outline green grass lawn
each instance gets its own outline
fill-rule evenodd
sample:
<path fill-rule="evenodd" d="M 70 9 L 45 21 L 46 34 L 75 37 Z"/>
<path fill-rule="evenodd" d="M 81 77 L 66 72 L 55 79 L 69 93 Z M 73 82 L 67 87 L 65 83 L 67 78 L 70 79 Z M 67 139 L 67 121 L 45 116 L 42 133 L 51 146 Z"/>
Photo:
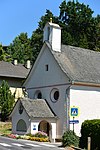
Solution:
<path fill-rule="evenodd" d="M 6 135 L 11 133 L 12 127 L 12 126 L 11 122 L 0 122 L 0 135 Z"/>

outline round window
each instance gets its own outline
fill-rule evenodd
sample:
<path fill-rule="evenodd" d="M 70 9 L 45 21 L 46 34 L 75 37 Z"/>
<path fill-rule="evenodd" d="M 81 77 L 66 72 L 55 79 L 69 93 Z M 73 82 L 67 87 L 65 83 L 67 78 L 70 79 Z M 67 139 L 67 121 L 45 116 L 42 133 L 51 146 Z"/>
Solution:
<path fill-rule="evenodd" d="M 51 96 L 50 94 L 51 98 L 51 101 L 55 103 L 55 101 L 56 103 L 59 98 L 59 90 L 57 89 L 53 89 L 51 92 Z"/>
<path fill-rule="evenodd" d="M 41 91 L 36 91 L 35 94 L 35 98 L 40 99 L 42 99 L 42 95 Z"/>
<path fill-rule="evenodd" d="M 42 98 L 42 95 L 40 91 L 37 95 L 37 98 L 40 99 Z"/>
<path fill-rule="evenodd" d="M 54 94 L 54 99 L 57 100 L 58 100 L 59 96 L 59 91 L 55 91 Z"/>

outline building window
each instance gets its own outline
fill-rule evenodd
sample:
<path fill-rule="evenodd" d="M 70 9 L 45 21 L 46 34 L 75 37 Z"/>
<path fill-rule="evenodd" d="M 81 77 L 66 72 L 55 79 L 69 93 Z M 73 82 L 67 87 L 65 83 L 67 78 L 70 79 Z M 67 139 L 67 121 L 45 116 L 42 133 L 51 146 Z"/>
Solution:
<path fill-rule="evenodd" d="M 17 124 L 16 129 L 16 131 L 25 132 L 27 131 L 27 127 L 25 121 L 21 119 L 20 119 Z"/>
<path fill-rule="evenodd" d="M 39 90 L 35 92 L 35 98 L 40 99 L 42 99 L 42 95 L 41 90 L 40 92 Z"/>
<path fill-rule="evenodd" d="M 53 103 L 54 101 L 54 103 L 58 101 L 59 97 L 59 90 L 55 88 L 55 89 L 52 90 L 50 94 L 50 98 Z"/>
<path fill-rule="evenodd" d="M 23 112 L 23 106 L 21 102 L 20 101 L 19 108 L 19 114 L 22 114 Z"/>
<path fill-rule="evenodd" d="M 42 98 L 42 94 L 41 93 L 42 92 L 38 93 L 37 98 L 40 99 Z"/>
<path fill-rule="evenodd" d="M 59 91 L 55 91 L 54 94 L 54 99 L 57 100 L 58 100 L 59 96 Z"/>
<path fill-rule="evenodd" d="M 48 69 L 49 66 L 47 65 L 49 64 L 45 65 L 45 70 L 48 71 L 49 67 Z"/>

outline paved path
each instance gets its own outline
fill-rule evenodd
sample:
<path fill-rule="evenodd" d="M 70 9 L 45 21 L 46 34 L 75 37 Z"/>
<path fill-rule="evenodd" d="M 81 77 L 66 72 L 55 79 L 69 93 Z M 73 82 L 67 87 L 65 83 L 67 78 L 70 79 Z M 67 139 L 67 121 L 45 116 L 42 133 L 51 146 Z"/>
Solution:
<path fill-rule="evenodd" d="M 22 140 L 18 139 L 19 140 L 4 137 L 0 137 L 0 150 L 52 150 L 50 149 L 55 150 L 64 150 L 64 148 L 58 146 L 61 146 L 57 143 L 52 143 L 38 142 L 26 140 Z"/>

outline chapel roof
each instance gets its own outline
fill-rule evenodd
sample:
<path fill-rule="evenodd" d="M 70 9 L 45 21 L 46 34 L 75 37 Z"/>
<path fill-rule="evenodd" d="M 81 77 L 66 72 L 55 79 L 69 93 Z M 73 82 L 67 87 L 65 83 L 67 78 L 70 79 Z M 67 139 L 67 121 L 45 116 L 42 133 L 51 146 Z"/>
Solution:
<path fill-rule="evenodd" d="M 100 52 L 96 52 L 91 50 L 77 47 L 72 46 L 62 45 L 61 50 L 61 52 L 57 52 L 52 50 L 51 51 L 54 57 L 65 74 L 73 81 L 80 82 L 84 82 L 100 84 Z M 49 47 L 50 49 L 50 46 Z"/>
<path fill-rule="evenodd" d="M 24 65 L 20 64 L 14 65 L 14 64 L 10 62 L 0 61 L 0 76 L 4 77 L 8 77 L 21 78 L 26 78 L 30 70 L 31 69 L 27 69 Z"/>
<path fill-rule="evenodd" d="M 41 99 L 35 99 L 25 98 L 26 97 L 20 99 L 20 100 L 24 108 L 29 116 L 29 117 L 36 118 L 34 117 L 39 118 L 37 117 L 42 118 L 51 118 L 56 117 L 56 116 L 46 101 L 47 100 Z"/>

